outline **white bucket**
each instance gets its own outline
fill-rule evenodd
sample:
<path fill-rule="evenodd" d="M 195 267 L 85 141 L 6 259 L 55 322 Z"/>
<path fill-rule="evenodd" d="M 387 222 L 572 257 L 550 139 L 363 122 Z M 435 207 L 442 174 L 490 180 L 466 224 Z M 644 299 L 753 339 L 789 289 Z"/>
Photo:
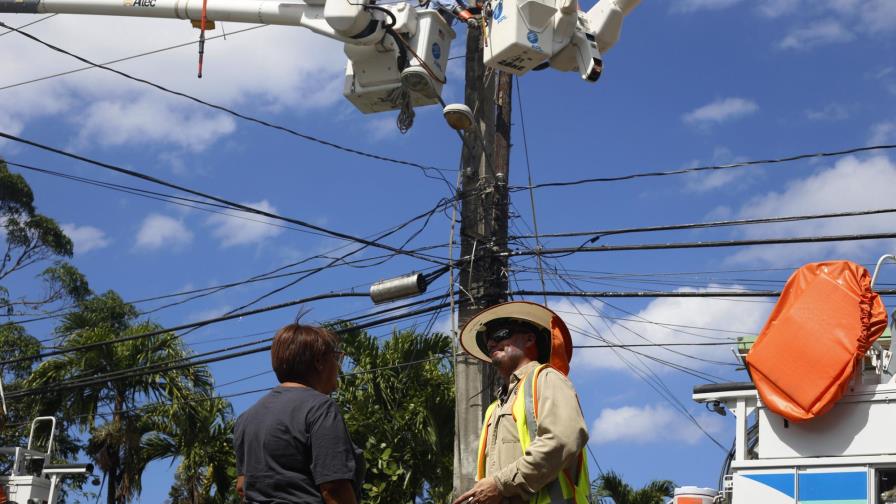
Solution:
<path fill-rule="evenodd" d="M 671 504 L 713 504 L 714 500 L 718 493 L 717 489 L 706 488 L 702 488 L 691 486 L 688 486 L 675 489 L 674 494 Z"/>

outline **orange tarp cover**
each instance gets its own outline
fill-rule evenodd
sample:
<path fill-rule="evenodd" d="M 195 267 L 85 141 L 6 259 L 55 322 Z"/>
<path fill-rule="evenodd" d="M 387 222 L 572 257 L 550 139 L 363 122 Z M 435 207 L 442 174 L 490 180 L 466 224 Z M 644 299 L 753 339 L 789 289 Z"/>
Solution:
<path fill-rule="evenodd" d="M 746 358 L 749 371 L 762 401 L 769 409 L 792 421 L 808 420 L 826 412 L 840 399 L 867 350 L 886 328 L 887 316 L 882 302 L 877 294 L 871 290 L 871 275 L 864 267 L 848 261 L 832 261 L 808 264 L 797 270 L 789 279 L 772 313 Z"/>

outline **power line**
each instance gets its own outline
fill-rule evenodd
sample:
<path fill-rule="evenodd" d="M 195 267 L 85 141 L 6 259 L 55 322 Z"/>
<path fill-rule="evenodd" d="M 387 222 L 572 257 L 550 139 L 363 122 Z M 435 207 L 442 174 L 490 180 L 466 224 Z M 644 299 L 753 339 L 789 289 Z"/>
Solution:
<path fill-rule="evenodd" d="M 764 245 L 810 243 L 891 239 L 896 238 L 896 233 L 869 233 L 863 234 L 814 236 L 787 238 L 777 238 L 742 240 L 683 242 L 623 245 L 586 246 L 544 249 L 539 251 L 535 250 L 515 250 L 502 254 L 510 257 L 540 254 L 555 257 L 560 257 L 581 252 L 602 252 L 625 251 L 683 249 L 732 247 Z"/>
<path fill-rule="evenodd" d="M 629 344 L 609 344 L 611 343 L 600 345 L 573 345 L 573 348 L 581 348 L 585 349 L 590 348 L 623 348 L 646 347 L 658 347 L 681 346 L 687 346 L 691 347 L 696 346 L 729 346 L 738 344 L 734 341 L 728 342 L 686 342 L 664 343 L 651 343 Z"/>
<path fill-rule="evenodd" d="M 94 68 L 97 68 L 95 64 L 86 66 L 37 78 L 0 87 L 0 91 L 34 83 L 80 72 Z M 115 64 L 183 47 L 198 44 L 199 40 L 192 41 L 146 52 L 101 63 L 99 64 L 105 66 Z M 210 41 L 219 38 L 234 35 L 261 28 L 267 27 L 270 25 L 257 25 L 224 34 L 206 37 L 206 41 Z M 0 35 L 1 36 L 13 32 L 8 31 Z M 29 25 L 17 27 L 21 29 Z"/>
<path fill-rule="evenodd" d="M 440 259 L 436 260 L 429 256 L 417 254 L 383 244 L 335 231 L 300 220 L 282 216 L 235 202 L 176 184 L 148 175 L 107 163 L 95 160 L 0 131 L 0 137 L 5 138 L 97 166 L 109 170 L 120 173 L 191 194 L 230 206 L 232 208 L 278 220 L 280 220 L 325 233 L 329 235 L 405 255 L 444 265 L 444 261 Z"/>
<path fill-rule="evenodd" d="M 516 290 L 508 293 L 513 295 L 524 296 L 572 297 L 591 298 L 727 298 L 750 297 L 777 297 L 781 295 L 781 290 L 751 291 L 734 292 L 728 291 L 633 291 L 629 292 L 617 291 L 562 291 Z M 896 295 L 896 289 L 877 289 L 874 291 L 883 296 L 889 296 Z"/>
<path fill-rule="evenodd" d="M 104 375 L 96 376 L 89 380 L 85 380 L 74 383 L 63 381 L 8 393 L 7 398 L 12 399 L 45 393 L 49 390 L 56 391 L 80 388 L 97 384 L 142 376 L 147 374 L 171 371 L 219 362 L 258 353 L 265 352 L 271 350 L 271 344 L 260 347 L 248 349 L 208 358 L 175 363 L 165 366 L 152 365 L 132 369 L 140 371 L 127 374 L 117 372 Z M 336 329 L 335 332 L 340 333 L 365 329 L 427 313 L 447 307 L 449 303 L 445 303 L 375 320 L 345 328 Z M 100 346 L 97 344 L 91 344 L 68 348 L 62 353 L 81 350 L 91 347 Z M 116 343 L 135 338 L 127 337 L 98 343 L 102 345 Z M 143 337 L 159 334 L 159 332 L 153 332 L 134 336 Z M 10 361 L 3 361 L 0 365 L 4 364 Z M 143 371 L 150 368 L 150 371 Z M 388 366 L 392 368 L 397 366 Z"/>
<path fill-rule="evenodd" d="M 244 212 L 226 205 L 177 196 L 124 185 L 111 183 L 89 178 L 71 175 L 51 170 L 5 160 L 6 164 L 31 171 L 107 189 L 128 194 L 211 213 L 258 223 L 269 226 L 292 230 L 314 235 L 330 237 L 326 234 L 258 219 L 254 219 L 233 213 L 224 212 L 210 209 L 205 206 L 230 210 L 234 212 Z"/>
<path fill-rule="evenodd" d="M 523 106 L 523 102 L 521 94 L 521 88 L 518 77 L 514 76 L 517 86 L 517 98 L 519 109 L 518 113 L 520 120 L 527 171 L 529 187 L 533 187 L 533 182 L 524 117 Z M 534 233 L 534 237 L 536 245 L 536 251 L 541 251 L 541 244 L 538 229 L 534 189 L 530 189 L 529 193 Z M 541 254 L 536 254 L 539 276 L 542 290 L 546 290 Z M 545 295 L 544 302 L 547 306 L 547 299 Z"/>
<path fill-rule="evenodd" d="M 28 23 L 17 27 L 17 29 L 22 29 L 39 23 L 47 20 L 53 17 L 58 15 L 58 13 L 54 13 L 43 17 L 34 21 Z M 11 33 L 16 30 L 10 29 L 0 34 L 0 38 Z M 1 90 L 6 88 L 0 88 Z"/>
<path fill-rule="evenodd" d="M 216 395 L 210 395 L 202 393 L 194 394 L 195 398 L 145 404 L 137 407 L 120 411 L 124 414 L 136 412 L 161 406 L 172 406 L 231 398 L 256 393 L 270 391 L 270 386 L 246 391 Z M 380 367 L 348 372 L 341 372 L 341 376 L 346 377 L 358 375 L 376 373 L 387 370 L 409 367 L 433 361 L 449 359 L 449 356 L 440 355 L 427 358 Z M 274 372 L 271 370 L 265 371 L 214 386 L 213 388 L 217 389 Z M 23 427 L 29 423 L 6 425 L 7 428 Z M 81 414 L 69 418 L 82 418 L 90 416 L 90 414 Z"/>
<path fill-rule="evenodd" d="M 87 59 L 45 41 L 33 35 L 0 22 L 0 27 L 15 31 L 24 36 L 57 52 L 67 55 L 93 67 L 99 68 L 116 74 L 131 80 L 145 84 L 162 91 L 226 113 L 243 120 L 290 134 L 294 136 L 355 155 L 420 169 L 426 177 L 445 182 L 450 188 L 450 184 L 441 172 L 450 170 L 375 154 L 348 147 L 299 132 L 291 128 L 275 124 L 265 120 L 246 115 L 229 108 L 206 101 L 188 94 L 170 89 L 145 79 L 136 77 L 121 71 Z M 431 170 L 435 172 L 437 176 L 430 175 Z"/>
<path fill-rule="evenodd" d="M 13 358 L 0 361 L 0 366 L 22 362 L 31 361 L 53 356 L 65 354 L 138 339 L 150 337 L 189 328 L 205 326 L 241 317 L 254 315 L 319 300 L 346 297 L 367 297 L 368 293 L 341 292 L 343 293 L 333 293 L 321 294 L 287 302 L 232 314 L 143 333 L 121 337 L 105 341 L 79 345 L 67 348 L 47 351 L 32 355 Z"/>
<path fill-rule="evenodd" d="M 774 164 L 806 159 L 840 156 L 875 150 L 884 150 L 896 148 L 896 144 L 885 144 L 852 148 L 838 151 L 802 154 L 781 158 L 749 161 L 727 164 L 706 166 L 676 170 L 639 173 L 609 177 L 590 178 L 573 181 L 550 182 L 527 186 L 518 186 L 510 188 L 510 191 L 518 191 L 551 187 L 563 187 L 594 183 L 612 182 L 652 177 L 658 177 L 676 175 L 706 171 L 715 171 L 759 165 Z"/>
<path fill-rule="evenodd" d="M 540 234 L 540 238 L 550 238 L 588 236 L 595 237 L 585 243 L 592 243 L 604 236 L 634 233 L 709 228 L 738 226 L 743 225 L 796 222 L 807 220 L 862 216 L 891 213 L 896 213 L 896 208 L 881 209 L 805 215 L 719 221 L 698 223 L 639 227 L 589 231 L 544 234 Z M 511 237 L 512 239 L 531 238 L 535 235 L 519 235 Z"/>

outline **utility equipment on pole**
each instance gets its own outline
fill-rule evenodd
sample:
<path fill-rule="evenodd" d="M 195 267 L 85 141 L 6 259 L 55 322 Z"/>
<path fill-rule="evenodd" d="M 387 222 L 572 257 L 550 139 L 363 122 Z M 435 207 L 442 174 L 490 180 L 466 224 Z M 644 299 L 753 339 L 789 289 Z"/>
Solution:
<path fill-rule="evenodd" d="M 507 250 L 508 220 L 508 186 L 510 118 L 511 74 L 485 67 L 480 56 L 484 48 L 481 32 L 470 30 L 468 34 L 465 99 L 475 115 L 473 126 L 467 129 L 462 153 L 461 220 L 461 256 L 464 260 L 459 271 L 461 294 L 465 302 L 460 305 L 458 317 L 460 327 L 482 309 L 506 301 L 507 284 L 507 255 L 501 253 Z M 456 495 L 468 490 L 475 482 L 477 451 L 482 419 L 486 409 L 493 399 L 495 373 L 492 368 L 461 352 L 456 363 L 456 433 L 454 471 L 454 491 Z"/>

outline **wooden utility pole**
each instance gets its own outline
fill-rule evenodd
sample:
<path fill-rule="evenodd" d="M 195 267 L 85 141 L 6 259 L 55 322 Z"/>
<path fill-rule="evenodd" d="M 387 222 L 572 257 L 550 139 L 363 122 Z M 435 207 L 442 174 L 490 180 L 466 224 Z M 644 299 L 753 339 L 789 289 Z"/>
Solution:
<path fill-rule="evenodd" d="M 459 268 L 460 295 L 464 302 L 460 305 L 458 322 L 460 328 L 482 309 L 505 301 L 508 288 L 507 258 L 498 254 L 507 250 L 508 222 L 508 196 L 507 185 L 509 164 L 511 75 L 484 68 L 483 62 L 482 34 L 480 30 L 467 30 L 465 102 L 474 113 L 474 126 L 466 131 L 462 153 L 461 220 L 461 258 L 468 258 Z M 454 464 L 454 491 L 457 496 L 475 484 L 479 438 L 483 416 L 493 397 L 496 382 L 494 369 L 463 353 L 459 353 L 455 371 L 456 385 L 456 422 Z"/>

